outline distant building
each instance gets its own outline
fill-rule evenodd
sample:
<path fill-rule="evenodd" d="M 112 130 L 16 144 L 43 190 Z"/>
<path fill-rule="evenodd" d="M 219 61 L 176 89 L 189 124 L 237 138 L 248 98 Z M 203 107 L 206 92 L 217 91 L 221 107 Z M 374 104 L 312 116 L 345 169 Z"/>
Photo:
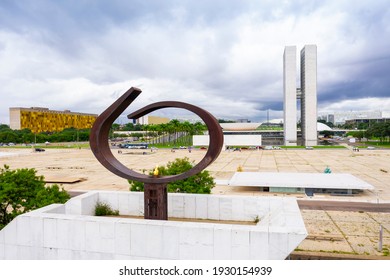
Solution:
<path fill-rule="evenodd" d="M 72 112 L 68 110 L 62 111 L 50 110 L 47 108 L 38 107 L 24 108 L 19 107 L 15 108 L 10 108 L 10 129 L 30 129 L 33 133 L 61 131 L 67 128 L 72 128 L 82 129 L 91 128 L 98 115 L 96 114 L 92 114 Z"/>
<path fill-rule="evenodd" d="M 170 119 L 165 117 L 151 116 L 144 116 L 136 120 L 136 123 L 139 124 L 143 125 L 154 124 L 164 124 L 169 122 L 170 120 Z"/>
<path fill-rule="evenodd" d="M 319 115 L 319 119 L 325 120 L 334 124 L 335 125 L 341 125 L 345 124 L 347 120 L 364 119 L 378 119 L 382 118 L 382 112 L 379 110 L 375 110 L 373 111 L 347 111 L 328 113 L 323 113 Z"/>
<path fill-rule="evenodd" d="M 297 88 L 296 82 L 297 74 L 296 50 L 296 46 L 289 46 L 285 47 L 283 59 L 283 70 L 284 110 L 284 144 L 288 146 L 297 146 L 297 99 L 300 99 L 301 109 L 301 121 L 302 141 L 304 146 L 312 146 L 317 145 L 317 49 L 316 45 L 305 45 L 300 54 L 300 88 Z"/>
<path fill-rule="evenodd" d="M 357 127 L 359 124 L 364 123 L 368 124 L 369 126 L 372 124 L 377 123 L 381 123 L 390 122 L 390 118 L 371 118 L 369 119 L 358 119 L 346 120 L 345 124 L 350 125 Z"/>
<path fill-rule="evenodd" d="M 238 119 L 234 122 L 239 123 L 249 123 L 252 122 L 248 119 Z"/>

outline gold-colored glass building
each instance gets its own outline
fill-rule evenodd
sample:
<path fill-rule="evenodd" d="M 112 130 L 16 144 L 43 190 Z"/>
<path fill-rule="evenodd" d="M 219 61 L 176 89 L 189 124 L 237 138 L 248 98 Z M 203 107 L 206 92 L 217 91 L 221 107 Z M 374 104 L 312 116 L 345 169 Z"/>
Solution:
<path fill-rule="evenodd" d="M 49 110 L 48 108 L 34 107 L 29 108 L 10 108 L 10 129 L 30 129 L 33 133 L 61 131 L 64 129 L 73 127 L 79 129 L 91 128 L 98 115 L 96 114 L 79 113 L 68 111 L 70 110 L 61 111 Z"/>

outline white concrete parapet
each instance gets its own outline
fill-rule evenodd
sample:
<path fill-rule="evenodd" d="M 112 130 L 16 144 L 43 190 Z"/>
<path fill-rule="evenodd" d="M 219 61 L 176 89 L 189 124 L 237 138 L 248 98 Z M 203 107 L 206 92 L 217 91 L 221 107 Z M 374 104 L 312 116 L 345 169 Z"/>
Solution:
<path fill-rule="evenodd" d="M 0 232 L 0 259 L 285 259 L 300 243 L 308 235 L 295 198 L 228 196 L 184 194 L 168 194 L 169 217 L 240 221 L 253 221 L 259 217 L 258 225 L 243 225 L 199 222 L 150 220 L 114 217 L 100 217 L 92 216 L 97 202 L 106 202 L 114 209 L 118 209 L 121 215 L 143 216 L 143 193 L 106 191 L 93 191 L 71 199 L 65 205 L 55 204 L 18 216 Z"/>

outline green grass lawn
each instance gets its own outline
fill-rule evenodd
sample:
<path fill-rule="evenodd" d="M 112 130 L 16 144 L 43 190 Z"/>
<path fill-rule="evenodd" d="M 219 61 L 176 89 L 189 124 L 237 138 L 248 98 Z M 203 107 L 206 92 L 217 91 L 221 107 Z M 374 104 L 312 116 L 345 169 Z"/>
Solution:
<path fill-rule="evenodd" d="M 382 142 L 372 141 L 369 141 L 365 142 L 359 143 L 358 148 L 367 148 L 369 146 L 379 148 L 390 148 L 390 142 Z"/>

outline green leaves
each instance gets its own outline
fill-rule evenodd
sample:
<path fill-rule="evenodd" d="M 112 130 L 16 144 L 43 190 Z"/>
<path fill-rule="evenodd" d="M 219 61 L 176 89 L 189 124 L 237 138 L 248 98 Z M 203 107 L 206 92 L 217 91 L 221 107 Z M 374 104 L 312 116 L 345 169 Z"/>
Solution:
<path fill-rule="evenodd" d="M 117 210 L 113 210 L 110 205 L 109 205 L 106 203 L 98 202 L 95 207 L 95 216 L 109 216 L 107 215 L 113 216 L 117 216 L 119 215 L 119 211 Z"/>
<path fill-rule="evenodd" d="M 386 137 L 390 137 L 390 122 L 385 122 L 383 123 L 376 123 L 370 126 L 371 127 L 367 129 L 366 134 L 370 137 L 375 137 L 379 138 L 383 143 Z"/>
<path fill-rule="evenodd" d="M 208 171 L 204 170 L 203 171 L 195 175 L 183 180 L 172 182 L 167 184 L 168 192 L 187 193 L 210 194 L 212 189 L 215 185 L 214 179 L 209 173 Z M 161 166 L 158 167 L 159 173 L 160 176 L 173 175 L 177 175 L 189 170 L 194 166 L 189 160 L 190 159 L 186 157 L 181 159 L 179 157 L 172 162 L 168 162 L 167 167 Z M 144 184 L 140 182 L 136 181 L 129 180 L 130 186 L 130 191 L 144 191 Z M 153 175 L 153 170 L 149 171 L 149 175 Z"/>
<path fill-rule="evenodd" d="M 70 197 L 67 192 L 56 185 L 46 187 L 43 176 L 36 176 L 36 169 L 23 169 L 11 170 L 8 166 L 4 165 L 4 168 L 0 168 L 0 229 L 2 228 L 18 215 L 54 203 L 65 203 Z"/>

